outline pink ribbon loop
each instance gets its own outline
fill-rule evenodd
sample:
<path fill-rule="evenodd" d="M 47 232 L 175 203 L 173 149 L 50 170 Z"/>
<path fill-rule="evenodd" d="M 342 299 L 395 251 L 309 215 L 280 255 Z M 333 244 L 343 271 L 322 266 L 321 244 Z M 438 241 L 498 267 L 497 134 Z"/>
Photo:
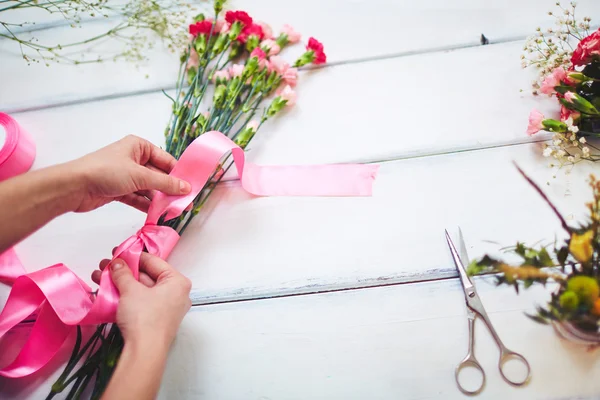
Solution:
<path fill-rule="evenodd" d="M 243 150 L 220 132 L 208 132 L 195 139 L 183 153 L 170 175 L 188 181 L 193 190 L 185 196 L 169 196 L 158 192 L 152 200 L 145 225 L 117 248 L 113 257 L 123 259 L 138 279 L 140 257 L 144 250 L 166 260 L 180 237 L 171 227 L 155 225 L 163 214 L 167 220 L 178 217 L 187 208 L 208 182 L 225 156 L 231 152 L 243 187 L 250 193 L 261 196 L 370 196 L 378 166 L 374 165 L 268 166 L 259 166 L 245 162 Z M 52 359 L 76 325 L 107 323 L 115 322 L 119 294 L 110 277 L 109 267 L 102 272 L 97 294 L 94 298 L 90 288 L 62 263 L 16 278 L 5 307 L 0 315 L 0 337 L 38 310 L 37 320 L 27 341 L 14 361 L 8 366 L 0 370 L 0 376 L 13 377 L 23 377 L 37 371 Z M 24 270 L 14 252 L 7 264 L 12 266 L 5 271 L 5 278 L 12 279 Z"/>

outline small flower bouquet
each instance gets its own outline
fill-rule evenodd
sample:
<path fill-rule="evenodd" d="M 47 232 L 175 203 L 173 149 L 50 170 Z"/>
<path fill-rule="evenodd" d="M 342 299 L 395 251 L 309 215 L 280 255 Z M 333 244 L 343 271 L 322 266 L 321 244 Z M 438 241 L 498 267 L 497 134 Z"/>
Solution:
<path fill-rule="evenodd" d="M 555 158 L 560 165 L 571 165 L 582 160 L 599 161 L 600 157 L 597 147 L 589 143 L 587 138 L 600 136 L 600 30 L 590 33 L 590 18 L 586 17 L 579 21 L 575 19 L 575 1 L 564 9 L 558 1 L 559 13 L 548 13 L 555 16 L 558 28 L 548 29 L 546 33 L 537 27 L 537 34 L 529 38 L 524 49 L 526 53 L 521 56 L 523 68 L 532 66 L 540 70 L 539 77 L 533 83 L 533 95 L 543 94 L 555 97 L 561 110 L 559 119 L 546 118 L 542 113 L 534 109 L 530 112 L 527 134 L 532 136 L 541 130 L 553 133 L 552 143 L 544 145 L 543 156 Z"/>
<path fill-rule="evenodd" d="M 580 223 L 578 227 L 570 227 L 566 221 L 538 186 L 519 169 L 521 173 L 543 198 L 556 214 L 569 237 L 566 241 L 554 244 L 554 248 L 550 250 L 546 247 L 531 247 L 519 242 L 508 251 L 520 259 L 518 264 L 512 265 L 487 255 L 471 263 L 468 270 L 469 275 L 485 273 L 495 273 L 498 285 L 512 285 L 518 293 L 521 286 L 527 288 L 534 284 L 546 285 L 548 281 L 555 281 L 558 285 L 546 307 L 537 307 L 537 315 L 528 315 L 537 322 L 546 324 L 552 323 L 563 336 L 576 338 L 587 343 L 600 344 L 600 186 L 600 182 L 592 175 L 590 181 L 593 198 L 587 206 L 589 210 L 589 219 Z"/>
<path fill-rule="evenodd" d="M 299 67 L 309 64 L 322 64 L 326 62 L 323 45 L 313 38 L 309 39 L 304 53 L 291 65 L 278 55 L 288 46 L 300 41 L 301 35 L 288 25 L 284 25 L 280 33 L 275 36 L 268 24 L 255 22 L 245 11 L 229 11 L 221 18 L 224 0 L 214 0 L 214 18 L 207 18 L 200 13 L 189 27 L 190 40 L 182 59 L 174 97 L 167 94 L 172 103 L 172 114 L 165 131 L 166 150 L 177 159 L 195 139 L 207 132 L 219 131 L 244 149 L 265 122 L 296 103 L 296 94 L 293 88 L 297 85 Z M 52 387 L 48 399 L 69 388 L 68 399 L 79 398 L 88 385 L 92 385 L 91 398 L 99 398 L 106 387 L 119 358 L 124 344 L 117 324 L 101 324 L 83 347 L 81 330 L 78 326 L 77 340 L 70 359 L 63 373 Z M 159 220 L 157 224 L 170 227 L 180 235 L 184 232 L 193 217 L 199 213 L 203 205 L 232 162 L 230 154 L 215 170 L 212 177 L 181 216 L 168 220 Z"/>

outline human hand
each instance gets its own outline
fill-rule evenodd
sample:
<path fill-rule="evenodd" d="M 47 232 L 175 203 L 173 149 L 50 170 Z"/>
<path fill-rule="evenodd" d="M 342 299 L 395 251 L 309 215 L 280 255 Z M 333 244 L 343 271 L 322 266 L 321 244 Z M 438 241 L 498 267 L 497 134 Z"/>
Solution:
<path fill-rule="evenodd" d="M 109 265 L 111 277 L 120 294 L 120 299 L 117 310 L 116 322 L 120 329 L 126 343 L 146 344 L 166 351 L 174 339 L 180 324 L 183 318 L 192 305 L 189 296 L 191 288 L 191 282 L 162 259 L 144 252 L 140 259 L 140 282 L 136 281 L 130 269 L 123 260 L 102 260 L 99 269 L 103 270 Z M 92 278 L 97 284 L 100 279 L 100 271 L 94 271 Z"/>
<path fill-rule="evenodd" d="M 84 212 L 93 210 L 115 200 L 125 203 L 142 211 L 147 212 L 155 190 L 171 195 L 183 195 L 190 192 L 191 186 L 187 182 L 168 176 L 177 161 L 168 153 L 144 139 L 130 135 L 108 146 L 64 165 L 70 172 L 81 178 L 82 182 L 80 193 L 81 198 L 75 206 L 75 212 Z"/>

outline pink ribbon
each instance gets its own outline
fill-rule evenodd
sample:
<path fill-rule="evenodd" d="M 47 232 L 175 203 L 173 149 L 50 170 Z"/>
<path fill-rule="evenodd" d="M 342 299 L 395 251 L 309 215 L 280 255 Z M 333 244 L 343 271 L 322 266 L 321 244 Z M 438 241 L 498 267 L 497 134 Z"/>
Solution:
<path fill-rule="evenodd" d="M 34 142 L 27 132 L 9 115 L 0 112 L 0 126 L 4 128 L 5 134 L 5 140 L 3 145 L 0 149 L 0 181 L 4 180 L 28 171 L 32 165 L 35 158 L 36 151 Z M 15 251 L 11 248 L 0 255 L 0 281 L 9 284 L 13 283 L 16 278 L 26 272 L 25 271 Z"/>
<path fill-rule="evenodd" d="M 158 192 L 152 201 L 145 224 L 137 233 L 123 242 L 116 250 L 113 259 L 122 258 L 138 278 L 140 254 L 145 250 L 164 259 L 168 256 L 180 237 L 169 227 L 156 225 L 162 215 L 167 220 L 180 216 L 206 184 L 224 157 L 231 152 L 244 189 L 253 194 L 263 196 L 370 196 L 378 165 L 262 166 L 245 163 L 243 150 L 220 132 L 209 132 L 202 135 L 191 143 L 169 175 L 188 181 L 192 187 L 192 192 L 184 196 L 169 196 Z M 102 272 L 98 292 L 94 299 L 91 289 L 62 263 L 16 278 L 5 307 L 0 316 L 0 340 L 3 335 L 37 310 L 38 316 L 27 341 L 14 361 L 8 366 L 0 370 L 0 375 L 13 378 L 29 375 L 44 366 L 53 358 L 77 324 L 114 323 L 119 297 L 118 291 L 111 280 L 108 267 Z"/>

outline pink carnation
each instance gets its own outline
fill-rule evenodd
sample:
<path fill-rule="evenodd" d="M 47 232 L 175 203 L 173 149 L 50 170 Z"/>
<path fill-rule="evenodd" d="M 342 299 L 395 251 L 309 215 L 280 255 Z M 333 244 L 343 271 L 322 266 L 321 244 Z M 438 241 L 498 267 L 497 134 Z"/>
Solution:
<path fill-rule="evenodd" d="M 529 117 L 529 121 L 528 128 L 526 132 L 530 137 L 540 131 L 543 127 L 542 121 L 546 118 L 544 116 L 542 113 L 535 109 L 533 109 L 530 114 Z"/>
<path fill-rule="evenodd" d="M 301 38 L 301 34 L 299 32 L 295 31 L 293 27 L 287 24 L 284 24 L 282 28 L 282 33 L 286 34 L 287 36 L 287 40 L 291 43 L 295 43 L 299 42 Z"/>
<path fill-rule="evenodd" d="M 265 51 L 268 51 L 268 55 L 271 56 L 275 55 L 279 53 L 281 49 L 280 47 L 274 40 L 270 39 L 265 39 L 260 43 L 260 47 L 264 49 L 268 49 Z"/>
<path fill-rule="evenodd" d="M 282 57 L 276 56 L 270 57 L 270 68 L 278 73 L 282 78 L 285 84 L 290 86 L 295 87 L 297 83 L 297 79 L 298 75 L 296 68 L 290 68 L 290 65 L 284 61 Z"/>
<path fill-rule="evenodd" d="M 545 78 L 540 88 L 540 91 L 545 94 L 551 94 L 555 92 L 555 87 L 561 85 L 561 81 L 565 81 L 567 76 L 566 75 L 566 71 L 561 67 L 556 67 L 552 72 L 552 73 Z"/>
<path fill-rule="evenodd" d="M 218 70 L 220 71 L 215 72 L 213 76 L 213 82 L 215 82 L 219 79 L 220 80 L 227 80 L 231 77 L 230 76 L 227 70 Z"/>
<path fill-rule="evenodd" d="M 221 19 L 217 19 L 216 23 L 213 30 L 213 35 L 215 35 L 218 33 L 220 33 L 226 23 L 225 21 Z M 212 18 L 208 18 L 205 20 L 209 22 L 212 24 L 213 24 L 213 20 Z"/>
<path fill-rule="evenodd" d="M 574 98 L 575 98 L 575 94 L 573 92 L 569 91 L 564 94 L 564 97 L 567 102 L 572 103 Z"/>
<path fill-rule="evenodd" d="M 273 37 L 273 32 L 271 26 L 264 22 L 256 22 L 256 24 L 260 26 L 262 29 L 263 34 L 265 39 L 272 39 Z"/>
<path fill-rule="evenodd" d="M 231 77 L 238 77 L 242 75 L 244 68 L 244 66 L 239 64 L 233 64 L 229 69 L 229 73 Z"/>
<path fill-rule="evenodd" d="M 297 97 L 297 96 L 293 89 L 288 85 L 289 86 L 285 86 L 285 87 L 281 93 L 280 96 L 283 100 L 287 100 L 286 106 L 292 107 L 291 106 L 295 105 Z"/>
<path fill-rule="evenodd" d="M 259 61 L 262 60 L 266 59 L 266 55 L 264 51 L 259 47 L 257 47 L 251 52 L 250 57 L 257 57 Z"/>

